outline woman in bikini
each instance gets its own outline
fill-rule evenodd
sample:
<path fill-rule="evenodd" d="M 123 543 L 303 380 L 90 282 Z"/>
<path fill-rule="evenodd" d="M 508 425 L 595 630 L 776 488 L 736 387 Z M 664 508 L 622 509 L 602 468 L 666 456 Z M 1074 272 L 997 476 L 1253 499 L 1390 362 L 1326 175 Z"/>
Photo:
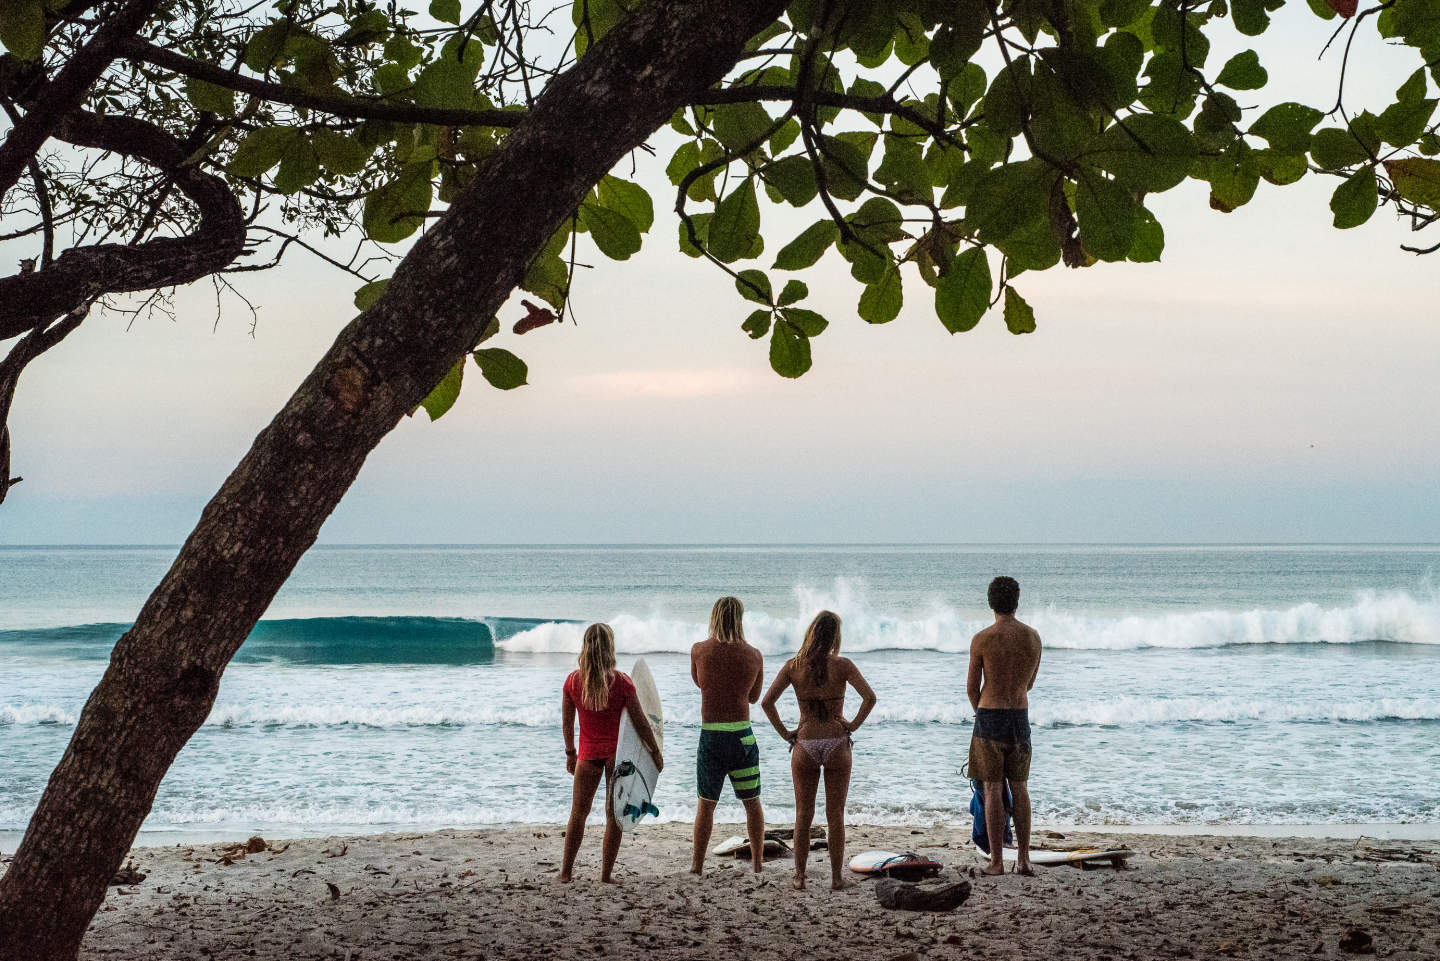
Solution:
<path fill-rule="evenodd" d="M 623 833 L 611 810 L 610 787 L 622 711 L 629 716 L 641 740 L 654 757 L 657 771 L 663 767 L 661 752 L 647 718 L 636 697 L 636 688 L 629 677 L 616 669 L 614 637 L 610 626 L 599 622 L 586 628 L 579 657 L 579 668 L 568 676 L 562 688 L 562 728 L 566 751 L 566 769 L 574 778 L 572 806 L 565 838 L 563 863 L 556 882 L 571 883 L 573 868 L 596 790 L 603 778 L 605 785 L 606 826 L 602 844 L 601 882 L 609 883 Z M 577 752 L 574 728 L 578 714 L 580 733 Z"/>
<path fill-rule="evenodd" d="M 853 884 L 843 877 L 845 838 L 845 809 L 852 764 L 850 735 L 863 723 L 875 704 L 875 695 L 855 664 L 840 655 L 841 619 L 831 611 L 822 611 L 811 621 L 798 654 L 783 665 L 762 702 L 763 709 L 780 736 L 791 744 L 796 813 L 794 844 L 796 889 L 805 889 L 810 833 L 818 785 L 823 772 L 833 890 L 838 890 Z M 800 710 L 800 721 L 795 731 L 786 730 L 776 706 L 785 689 L 793 685 Z M 847 686 L 853 686 L 863 701 L 852 721 L 846 721 L 843 712 Z"/>

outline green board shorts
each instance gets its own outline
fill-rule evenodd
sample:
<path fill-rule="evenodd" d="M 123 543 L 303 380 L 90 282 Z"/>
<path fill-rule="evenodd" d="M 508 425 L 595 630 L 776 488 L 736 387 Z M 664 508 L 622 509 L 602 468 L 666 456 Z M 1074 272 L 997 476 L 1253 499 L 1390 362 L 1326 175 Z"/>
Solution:
<path fill-rule="evenodd" d="M 697 755 L 697 786 L 699 798 L 713 802 L 718 802 L 727 775 L 737 798 L 743 801 L 759 797 L 761 789 L 756 740 L 749 721 L 734 722 L 713 722 L 703 724 Z"/>

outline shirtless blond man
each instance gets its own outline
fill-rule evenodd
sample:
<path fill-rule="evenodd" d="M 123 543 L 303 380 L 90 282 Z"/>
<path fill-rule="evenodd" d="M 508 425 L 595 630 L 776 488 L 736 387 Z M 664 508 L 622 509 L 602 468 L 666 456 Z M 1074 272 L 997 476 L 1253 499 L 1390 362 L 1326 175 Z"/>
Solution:
<path fill-rule="evenodd" d="M 991 842 L 990 862 L 983 872 L 988 875 L 1003 875 L 1004 783 L 1008 780 L 1013 802 L 1013 816 L 1018 847 L 1016 873 L 1033 875 L 1030 857 L 1031 805 L 1028 789 L 1031 747 L 1027 692 L 1034 686 L 1043 650 L 1038 632 L 1015 618 L 1019 596 L 1019 585 L 1012 577 L 1000 576 L 990 582 L 987 597 L 996 622 L 975 635 L 971 644 L 966 694 L 976 714 L 969 754 L 969 775 L 983 783 L 987 834 Z"/>
<path fill-rule="evenodd" d="M 694 824 L 692 874 L 701 874 L 713 826 L 714 812 L 727 777 L 736 797 L 744 804 L 753 870 L 759 874 L 763 867 L 764 829 L 758 750 L 749 717 L 749 706 L 759 700 L 762 691 L 763 659 L 759 651 L 745 641 L 742 626 L 743 606 L 736 597 L 723 597 L 715 603 L 710 620 L 710 638 L 691 647 L 691 676 L 700 691 L 702 727 L 697 756 L 697 810 Z"/>

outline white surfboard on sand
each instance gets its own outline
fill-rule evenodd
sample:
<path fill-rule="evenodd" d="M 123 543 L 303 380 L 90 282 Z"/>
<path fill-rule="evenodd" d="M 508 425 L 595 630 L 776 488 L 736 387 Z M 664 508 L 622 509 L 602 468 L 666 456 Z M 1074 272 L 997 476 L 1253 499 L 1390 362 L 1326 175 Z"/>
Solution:
<path fill-rule="evenodd" d="M 1107 863 L 1117 868 L 1123 866 L 1126 858 L 1135 854 L 1132 849 L 1083 849 L 1067 851 L 1031 849 L 1031 864 L 1049 866 L 1067 864 L 1079 866 L 1100 866 Z M 1006 863 L 1015 862 L 1018 858 L 1018 850 L 1008 846 L 1003 849 L 1002 856 Z M 975 852 L 988 859 L 989 855 L 976 846 Z"/>
<path fill-rule="evenodd" d="M 611 790 L 613 810 L 622 831 L 629 831 L 645 815 L 656 815 L 660 812 L 652 803 L 658 777 L 653 757 L 639 737 L 627 712 L 621 718 Z M 636 662 L 630 674 L 639 704 L 649 721 L 656 743 L 663 749 L 663 716 L 660 699 L 651 673 L 644 659 L 640 658 Z"/>
<path fill-rule="evenodd" d="M 941 863 L 925 856 L 909 852 L 899 852 L 875 850 L 860 853 L 853 856 L 848 863 L 849 869 L 853 872 L 864 875 L 893 875 L 901 877 L 921 877 L 939 873 L 944 868 Z"/>

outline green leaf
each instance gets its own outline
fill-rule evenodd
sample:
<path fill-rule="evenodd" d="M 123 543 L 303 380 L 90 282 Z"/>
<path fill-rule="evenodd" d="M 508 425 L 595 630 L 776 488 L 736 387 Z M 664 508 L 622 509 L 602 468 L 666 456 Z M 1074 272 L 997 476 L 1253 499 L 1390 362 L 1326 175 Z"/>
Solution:
<path fill-rule="evenodd" d="M 465 64 L 453 56 L 443 54 L 423 68 L 416 79 L 413 92 L 416 104 L 422 107 L 448 109 L 465 109 L 471 107 L 474 97 L 473 75 Z"/>
<path fill-rule="evenodd" d="M 806 298 L 809 293 L 808 286 L 803 282 L 797 279 L 789 279 L 782 290 L 777 302 L 781 306 L 788 306 Z"/>
<path fill-rule="evenodd" d="M 1402 99 L 1386 108 L 1379 117 L 1379 133 L 1385 142 L 1397 147 L 1405 147 L 1414 144 L 1425 130 L 1437 104 L 1437 99 L 1406 100 Z"/>
<path fill-rule="evenodd" d="M 805 308 L 793 307 L 787 307 L 780 311 L 781 316 L 793 324 L 804 334 L 808 337 L 817 337 L 828 327 L 828 321 L 817 312 Z"/>
<path fill-rule="evenodd" d="M 528 369 L 526 363 L 509 351 L 502 348 L 483 348 L 472 352 L 472 356 L 481 370 L 482 376 L 493 386 L 502 390 L 509 390 L 527 383 Z"/>
<path fill-rule="evenodd" d="M 897 317 L 902 306 L 903 298 L 902 280 L 897 267 L 886 270 L 879 280 L 865 287 L 860 297 L 858 309 L 860 317 L 868 323 L 875 324 L 888 323 Z"/>
<path fill-rule="evenodd" d="M 45 11 L 42 0 L 7 0 L 0 8 L 0 42 L 17 58 L 24 61 L 38 61 L 42 55 L 46 38 Z"/>
<path fill-rule="evenodd" d="M 274 21 L 256 32 L 247 42 L 245 48 L 245 64 L 254 72 L 262 74 L 266 73 L 280 62 L 283 50 L 290 31 L 289 21 Z"/>
<path fill-rule="evenodd" d="M 764 272 L 757 269 L 747 269 L 739 272 L 735 280 L 735 287 L 742 297 L 753 302 L 769 305 L 773 297 L 773 289 L 768 277 Z"/>
<path fill-rule="evenodd" d="M 602 207 L 608 208 L 624 215 L 642 233 L 648 232 L 654 221 L 653 201 L 644 188 L 636 184 L 607 174 L 601 181 L 597 188 L 598 201 Z"/>
<path fill-rule="evenodd" d="M 1149 0 L 1101 0 L 1099 7 L 1099 15 L 1103 25 L 1109 27 L 1116 28 L 1128 26 L 1141 16 L 1150 6 Z"/>
<path fill-rule="evenodd" d="M 947 271 L 938 278 L 935 295 L 936 313 L 944 327 L 952 334 L 972 330 L 988 309 L 991 287 L 991 274 L 984 248 L 969 247 L 958 255 Z"/>
<path fill-rule="evenodd" d="M 767 309 L 761 309 L 752 312 L 742 324 L 741 326 L 751 339 L 759 339 L 770 332 L 772 313 Z"/>
<path fill-rule="evenodd" d="M 1012 272 L 1018 269 L 1044 270 L 1050 268 L 1060 261 L 1062 254 L 1061 248 L 1048 217 L 1037 216 L 1006 237 L 995 242 L 995 246 L 1008 257 Z"/>
<path fill-rule="evenodd" d="M 783 319 L 775 322 L 771 334 L 769 357 L 770 363 L 775 372 L 786 378 L 798 378 L 810 369 L 812 363 L 809 339 L 801 330 L 792 323 Z"/>
<path fill-rule="evenodd" d="M 1004 306 L 1004 321 L 1009 332 L 1016 335 L 1035 332 L 1036 328 L 1035 316 L 1032 308 L 1013 287 L 1007 286 L 1005 291 Z"/>
<path fill-rule="evenodd" d="M 1005 137 L 1012 137 L 1022 133 L 1031 97 L 1032 75 L 1030 59 L 1021 55 L 996 74 L 985 97 L 983 107 L 986 125 L 995 133 Z"/>
<path fill-rule="evenodd" d="M 761 139 L 774 121 L 759 103 L 752 101 L 738 103 L 718 105 L 714 109 L 712 127 L 721 143 L 730 151 L 738 151 L 753 144 L 757 148 L 763 145 Z"/>
<path fill-rule="evenodd" d="M 1210 207 L 1223 212 L 1231 212 L 1249 201 L 1253 196 L 1259 181 L 1259 169 L 1251 148 L 1241 140 L 1237 140 L 1221 155 L 1210 159 L 1205 166 L 1205 177 L 1211 185 Z"/>
<path fill-rule="evenodd" d="M 994 242 L 1004 239 L 1027 222 L 1043 215 L 1058 174 L 1050 166 L 1042 161 L 1031 159 L 997 167 L 980 180 L 971 192 L 970 201 L 966 209 L 966 221 L 977 228 L 981 242 Z"/>
<path fill-rule="evenodd" d="M 390 278 L 371 282 L 364 285 L 354 293 L 354 306 L 361 311 L 367 310 L 378 300 L 388 287 L 390 283 Z"/>
<path fill-rule="evenodd" d="M 942 79 L 949 80 L 962 72 L 969 61 L 980 49 L 985 31 L 989 26 L 989 18 L 984 5 L 977 3 L 962 3 L 950 6 L 945 20 L 930 40 L 929 59 Z"/>
<path fill-rule="evenodd" d="M 602 254 L 614 260 L 626 260 L 641 249 L 642 242 L 639 228 L 625 214 L 607 207 L 588 203 L 581 207 L 580 222 Z"/>
<path fill-rule="evenodd" d="M 1268 73 L 1260 63 L 1257 53 L 1253 50 L 1247 50 L 1229 59 L 1215 79 L 1215 83 L 1237 90 L 1252 90 L 1262 88 L 1268 81 Z"/>
<path fill-rule="evenodd" d="M 301 135 L 295 128 L 272 126 L 258 128 L 250 132 L 239 145 L 226 170 L 232 175 L 239 177 L 260 177 L 281 161 L 292 142 Z"/>
<path fill-rule="evenodd" d="M 1270 183 L 1283 186 L 1296 182 L 1304 176 L 1309 168 L 1305 154 L 1286 154 L 1267 149 L 1254 152 L 1259 174 Z"/>
<path fill-rule="evenodd" d="M 1249 132 L 1267 140 L 1272 148 L 1286 153 L 1303 152 L 1309 148 L 1311 131 L 1324 115 L 1319 109 L 1293 102 L 1286 102 L 1270 108 L 1250 127 Z"/>
<path fill-rule="evenodd" d="M 462 12 L 460 0 L 431 0 L 429 7 L 429 12 L 432 17 L 442 22 L 458 25 L 461 21 Z"/>
<path fill-rule="evenodd" d="M 1113 124 L 1100 138 L 1096 148 L 1083 156 L 1128 185 L 1147 192 L 1162 192 L 1173 188 L 1187 177 L 1198 151 L 1193 138 L 1183 123 L 1171 117 L 1158 114 L 1137 114 Z"/>
<path fill-rule="evenodd" d="M 703 251 L 692 242 L 685 218 L 679 218 L 677 222 L 679 245 L 679 249 L 688 256 L 695 258 L 700 258 L 704 256 Z M 694 228 L 696 241 L 703 246 L 706 242 L 709 224 L 713 217 L 712 213 L 707 212 L 690 215 L 690 223 Z"/>
<path fill-rule="evenodd" d="M 1429 207 L 1434 210 L 1440 210 L 1440 161 L 1423 158 L 1407 158 L 1384 162 L 1384 167 L 1395 188 L 1405 200 Z"/>
<path fill-rule="evenodd" d="M 394 243 L 409 237 L 423 222 L 433 195 L 433 187 L 431 179 L 433 164 L 429 161 L 405 166 L 396 178 L 368 195 L 365 202 L 362 224 L 370 238 L 379 243 Z"/>
<path fill-rule="evenodd" d="M 799 270 L 812 266 L 836 240 L 839 235 L 838 227 L 834 221 L 827 218 L 813 224 L 780 250 L 773 265 L 774 269 Z"/>
<path fill-rule="evenodd" d="M 422 402 L 421 406 L 425 409 L 432 422 L 438 419 L 452 408 L 459 396 L 461 390 L 465 363 L 463 355 Z"/>
<path fill-rule="evenodd" d="M 1314 133 L 1310 147 L 1310 152 L 1317 165 L 1327 169 L 1339 169 L 1368 161 L 1370 157 L 1364 146 L 1351 131 L 1340 128 L 1322 128 Z"/>
<path fill-rule="evenodd" d="M 1094 175 L 1084 175 L 1077 186 L 1075 204 L 1080 239 L 1085 251 L 1099 260 L 1110 261 L 1124 260 L 1133 244 L 1138 214 L 1138 206 L 1130 189 L 1121 183 Z"/>
<path fill-rule="evenodd" d="M 1231 11 L 1237 30 L 1248 36 L 1255 36 L 1263 33 L 1269 24 L 1269 15 L 1263 0 L 1230 0 Z"/>
<path fill-rule="evenodd" d="M 315 182 L 319 178 L 320 170 L 315 151 L 307 137 L 301 134 L 293 138 L 285 152 L 273 181 L 275 188 L 282 194 L 293 194 Z"/>
<path fill-rule="evenodd" d="M 928 202 L 933 196 L 929 173 L 924 164 L 922 147 L 917 143 L 901 137 L 892 136 L 887 138 L 883 161 L 875 171 L 875 179 L 903 200 L 913 202 Z"/>
<path fill-rule="evenodd" d="M 371 148 L 362 143 L 357 139 L 324 127 L 320 127 L 311 132 L 311 142 L 320 165 L 333 174 L 344 176 L 354 175 L 363 170 L 372 152 Z"/>
<path fill-rule="evenodd" d="M 209 112 L 224 117 L 233 117 L 235 113 L 235 99 L 234 92 L 226 88 L 200 80 L 186 77 L 184 86 L 187 98 L 197 110 Z"/>
<path fill-rule="evenodd" d="M 1156 262 L 1160 260 L 1164 245 L 1164 233 L 1162 227 L 1151 212 L 1142 206 L 1136 221 L 1135 238 L 1127 257 L 1130 261 L 1138 263 Z"/>
<path fill-rule="evenodd" d="M 1334 214 L 1334 226 L 1341 229 L 1351 228 L 1365 223 L 1375 212 L 1378 202 L 1378 187 L 1376 175 L 1373 167 L 1366 165 L 1347 178 L 1333 193 L 1329 206 Z"/>
<path fill-rule="evenodd" d="M 823 167 L 830 192 L 836 197 L 845 200 L 856 200 L 865 189 L 865 179 L 868 173 L 868 151 L 852 139 L 822 136 L 820 140 Z"/>
<path fill-rule="evenodd" d="M 699 144 L 693 140 L 685 142 L 676 150 L 666 168 L 667 175 L 671 183 L 678 187 L 690 172 L 701 165 Z"/>
<path fill-rule="evenodd" d="M 793 155 L 769 164 L 762 169 L 761 174 L 767 185 L 773 187 L 784 201 L 796 207 L 803 207 L 816 197 L 818 189 L 813 166 L 807 155 Z"/>
<path fill-rule="evenodd" d="M 723 263 L 731 263 L 747 255 L 758 235 L 760 224 L 760 214 L 753 181 L 749 179 L 733 190 L 717 204 L 708 232 L 708 248 L 710 253 Z"/>
<path fill-rule="evenodd" d="M 1402 103 L 1422 101 L 1427 90 L 1424 67 L 1416 69 L 1406 81 L 1396 91 L 1397 101 Z"/>

